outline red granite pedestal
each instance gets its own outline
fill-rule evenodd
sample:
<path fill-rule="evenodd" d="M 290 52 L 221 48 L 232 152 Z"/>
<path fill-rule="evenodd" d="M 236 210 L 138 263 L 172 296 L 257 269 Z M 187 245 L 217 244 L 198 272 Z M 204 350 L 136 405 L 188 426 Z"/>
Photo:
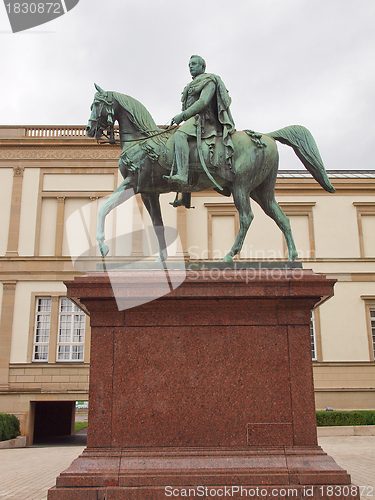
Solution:
<path fill-rule="evenodd" d="M 89 417 L 87 449 L 58 477 L 56 486 L 49 491 L 48 500 L 159 500 L 171 497 L 197 497 L 205 499 L 220 496 L 235 498 L 269 496 L 273 498 L 359 498 L 356 489 L 350 485 L 350 476 L 322 451 L 317 442 L 310 341 L 310 315 L 312 308 L 333 294 L 334 281 L 308 270 L 223 270 L 189 271 L 181 287 L 158 299 L 124 311 L 117 309 L 110 281 L 105 273 L 91 273 L 67 283 L 68 295 L 89 312 L 92 330 Z M 143 299 L 166 280 L 163 271 L 138 270 L 114 273 L 117 281 L 116 293 Z"/>

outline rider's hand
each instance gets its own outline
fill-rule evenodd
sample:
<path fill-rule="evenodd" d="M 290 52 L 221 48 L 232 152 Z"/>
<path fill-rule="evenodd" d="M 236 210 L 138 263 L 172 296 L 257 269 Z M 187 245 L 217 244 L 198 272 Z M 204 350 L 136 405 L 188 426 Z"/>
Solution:
<path fill-rule="evenodd" d="M 171 123 L 173 124 L 174 122 L 177 126 L 178 125 L 183 121 L 183 113 L 181 113 L 179 114 L 174 117 L 173 116 Z"/>

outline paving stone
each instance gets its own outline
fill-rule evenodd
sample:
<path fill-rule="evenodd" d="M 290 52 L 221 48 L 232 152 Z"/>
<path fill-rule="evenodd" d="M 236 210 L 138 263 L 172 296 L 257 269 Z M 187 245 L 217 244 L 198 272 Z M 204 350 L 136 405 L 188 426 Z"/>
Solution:
<path fill-rule="evenodd" d="M 341 467 L 345 469 L 351 474 L 352 484 L 359 486 L 362 492 L 361 497 L 369 500 L 375 498 L 375 436 L 342 436 L 338 437 L 323 437 L 319 438 L 319 444 L 328 454 L 332 456 Z"/>
<path fill-rule="evenodd" d="M 56 477 L 83 451 L 83 446 L 70 445 L 70 446 L 60 445 L 56 446 L 36 446 L 18 449 L 6 449 L 0 450 L 0 500 L 46 500 L 48 489 L 55 485 Z M 362 498 L 366 500 L 373 500 L 375 496 L 375 436 L 342 436 L 340 437 L 325 437 L 319 438 L 319 443 L 325 451 L 335 459 L 337 463 L 351 474 L 353 484 L 362 487 Z"/>

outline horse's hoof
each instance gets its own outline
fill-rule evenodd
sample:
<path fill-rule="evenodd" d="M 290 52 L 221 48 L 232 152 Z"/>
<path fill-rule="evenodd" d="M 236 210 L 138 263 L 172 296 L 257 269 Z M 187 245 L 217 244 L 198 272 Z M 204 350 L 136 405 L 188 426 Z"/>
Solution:
<path fill-rule="evenodd" d="M 293 262 L 298 259 L 298 252 L 293 252 L 289 255 L 288 260 L 289 262 Z"/>
<path fill-rule="evenodd" d="M 167 256 L 160 256 L 154 261 L 157 262 L 166 262 L 167 260 Z"/>
<path fill-rule="evenodd" d="M 109 251 L 109 247 L 105 244 L 104 243 L 100 243 L 99 246 L 100 252 L 103 258 L 105 258 L 107 255 Z"/>
<path fill-rule="evenodd" d="M 222 262 L 233 262 L 233 257 L 229 254 L 228 254 L 223 258 Z"/>

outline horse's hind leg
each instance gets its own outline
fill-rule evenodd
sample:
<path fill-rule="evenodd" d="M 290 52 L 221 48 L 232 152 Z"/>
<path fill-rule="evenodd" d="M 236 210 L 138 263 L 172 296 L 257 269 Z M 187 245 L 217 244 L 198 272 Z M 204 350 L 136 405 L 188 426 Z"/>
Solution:
<path fill-rule="evenodd" d="M 156 262 L 162 262 L 166 261 L 168 256 L 167 253 L 164 228 L 161 211 L 159 199 L 159 194 L 155 193 L 148 195 L 141 194 L 142 200 L 146 208 L 150 215 L 156 235 L 158 240 L 159 246 L 159 256 Z"/>
<path fill-rule="evenodd" d="M 223 262 L 233 262 L 233 257 L 240 253 L 247 233 L 251 223 L 254 217 L 254 215 L 251 209 L 250 200 L 250 194 L 244 190 L 233 186 L 233 192 L 232 192 L 235 205 L 239 213 L 240 228 L 235 241 L 229 253 L 224 257 Z"/>
<path fill-rule="evenodd" d="M 292 233 L 289 219 L 282 210 L 275 199 L 274 194 L 274 184 L 272 180 L 266 179 L 265 181 L 252 191 L 251 196 L 261 207 L 268 216 L 272 218 L 283 233 L 285 237 L 288 250 L 288 261 L 295 261 L 298 257 L 298 253 L 296 249 L 294 239 Z"/>

